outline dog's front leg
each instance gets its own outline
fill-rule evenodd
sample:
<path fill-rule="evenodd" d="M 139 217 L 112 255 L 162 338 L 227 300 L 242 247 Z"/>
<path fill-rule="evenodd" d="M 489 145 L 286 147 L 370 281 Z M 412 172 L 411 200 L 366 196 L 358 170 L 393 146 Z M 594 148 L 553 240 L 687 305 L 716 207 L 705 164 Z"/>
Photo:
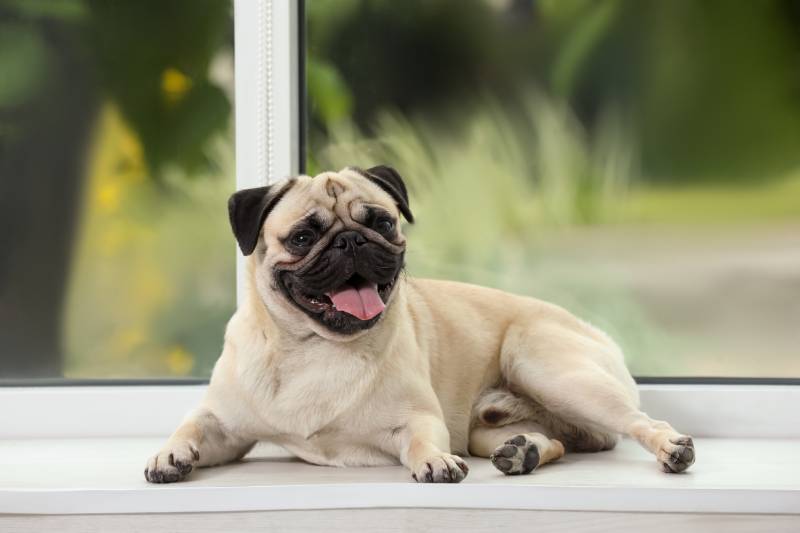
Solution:
<path fill-rule="evenodd" d="M 457 483 L 464 479 L 468 471 L 468 466 L 459 456 L 449 453 L 450 447 L 449 432 L 443 420 L 434 414 L 413 413 L 401 430 L 395 432 L 396 443 L 402 464 L 409 468 L 416 482 Z"/>
<path fill-rule="evenodd" d="M 236 436 L 225 430 L 217 417 L 210 410 L 201 408 L 190 414 L 172 435 L 162 449 L 148 460 L 144 473 L 146 480 L 153 483 L 169 483 L 183 480 L 195 467 L 216 465 L 239 459 L 251 449 L 255 441 Z"/>

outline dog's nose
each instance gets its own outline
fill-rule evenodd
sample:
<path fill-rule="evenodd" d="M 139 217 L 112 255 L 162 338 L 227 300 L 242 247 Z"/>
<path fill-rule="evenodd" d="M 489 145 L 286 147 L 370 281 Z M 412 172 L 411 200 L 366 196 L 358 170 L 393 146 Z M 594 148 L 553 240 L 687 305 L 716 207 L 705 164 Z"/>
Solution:
<path fill-rule="evenodd" d="M 356 231 L 345 231 L 338 234 L 335 238 L 333 244 L 334 248 L 355 250 L 359 246 L 366 244 L 367 241 L 363 235 Z"/>

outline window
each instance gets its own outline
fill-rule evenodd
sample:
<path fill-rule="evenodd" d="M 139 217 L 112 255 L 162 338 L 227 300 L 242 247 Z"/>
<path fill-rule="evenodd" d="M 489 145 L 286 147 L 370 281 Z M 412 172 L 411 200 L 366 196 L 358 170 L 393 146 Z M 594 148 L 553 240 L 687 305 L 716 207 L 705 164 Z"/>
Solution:
<path fill-rule="evenodd" d="M 766 152 L 793 139 L 776 115 L 794 116 L 777 90 L 767 106 L 763 92 L 776 78 L 746 79 L 762 107 L 747 107 L 747 126 L 701 138 L 709 146 L 721 141 L 732 164 L 719 154 L 710 168 L 732 171 L 718 182 L 677 156 L 698 143 L 672 137 L 669 160 L 656 164 L 646 150 L 664 120 L 687 124 L 685 105 L 703 103 L 690 127 L 713 126 L 699 111 L 721 105 L 684 78 L 683 103 L 668 82 L 701 49 L 691 28 L 720 18 L 744 40 L 731 71 L 781 64 L 783 53 L 793 54 L 795 16 L 784 2 L 762 1 L 734 25 L 716 2 L 499 1 L 237 0 L 235 4 L 236 187 L 249 187 L 301 171 L 301 153 L 308 172 L 341 164 L 388 162 L 400 168 L 415 190 L 410 273 L 463 279 L 555 300 L 602 325 L 622 340 L 639 375 L 785 376 L 792 385 L 791 325 L 797 264 L 791 262 L 791 235 L 796 219 L 791 150 L 776 150 L 771 166 Z M 0 73 L 0 109 L 0 385 L 76 384 L 81 378 L 194 376 L 200 382 L 219 352 L 223 325 L 233 309 L 234 280 L 241 296 L 242 264 L 226 226 L 224 203 L 233 187 L 231 5 L 226 1 L 0 0 Z M 155 449 L 205 393 L 206 386 L 145 379 L 149 386 L 125 387 L 105 379 L 78 387 L 0 386 L 0 443 L 6 450 L 0 509 L 12 523 L 53 523 L 52 515 L 76 514 L 73 522 L 133 523 L 132 513 L 205 513 L 202 519 L 227 524 L 238 511 L 298 510 L 298 502 L 340 508 L 429 506 L 464 517 L 464 506 L 558 511 L 691 512 L 684 521 L 714 521 L 735 510 L 738 520 L 788 520 L 797 507 L 791 456 L 800 425 L 800 387 L 778 384 L 685 383 L 641 384 L 642 409 L 699 439 L 704 467 L 688 477 L 661 476 L 645 451 L 625 441 L 615 453 L 578 458 L 563 477 L 497 484 L 474 483 L 446 490 L 457 500 L 420 493 L 390 469 L 328 472 L 322 484 L 314 466 L 293 462 L 276 471 L 273 459 L 234 466 L 165 492 L 145 485 L 135 464 Z M 100 234 L 120 222 L 148 224 L 139 234 L 151 240 L 124 242 L 124 258 L 84 256 Z M 665 65 L 621 27 L 643 39 L 663 24 L 682 28 L 676 42 L 689 47 Z M 660 65 L 658 83 L 669 88 L 660 120 L 640 122 L 647 78 L 639 54 Z M 109 351 L 101 341 L 131 324 L 131 315 L 154 327 L 148 338 L 160 349 Z M 713 266 L 733 302 L 755 302 L 759 309 L 715 305 L 690 291 L 706 291 L 710 279 L 692 276 Z M 735 359 L 715 361 L 706 342 L 754 337 L 733 352 L 764 363 L 758 370 Z M 128 283 L 152 266 L 165 275 L 135 286 L 160 297 L 158 305 L 132 308 Z M 599 491 L 585 484 L 592 460 L 621 482 Z M 658 334 L 667 347 L 690 347 L 694 360 L 675 352 L 656 368 Z M 763 6 L 771 6 L 770 31 L 749 43 Z M 148 153 L 148 135 L 160 135 L 182 149 Z M 190 129 L 176 128 L 174 111 L 192 103 Z M 143 101 L 125 99 L 119 83 L 145 86 Z M 748 177 L 747 156 L 763 162 L 765 182 Z M 715 28 L 718 47 L 705 51 L 720 59 L 734 54 Z M 114 67 L 127 69 L 151 65 L 150 75 L 110 76 Z M 36 476 L 29 467 L 43 456 L 64 457 L 76 460 L 53 461 Z M 743 48 L 772 42 L 769 60 Z M 778 318 L 766 332 L 745 322 L 767 322 L 759 313 Z M 149 100 L 157 128 L 142 128 Z M 374 62 L 349 50 L 373 45 Z M 94 189 L 93 180 L 110 180 L 125 187 Z M 721 99 L 733 79 L 725 76 L 713 96 Z M 535 28 L 525 49 L 518 28 Z M 91 294 L 94 278 L 113 294 Z M 480 19 L 481 42 L 465 19 Z M 91 204 L 120 206 L 114 217 Z M 221 107 L 197 103 L 207 91 Z M 364 481 L 381 490 L 365 500 Z M 750 132 L 753 146 L 730 140 Z M 168 358 L 177 344 L 191 356 Z M 730 284 L 730 276 L 767 287 Z M 725 468 L 731 460 L 746 459 L 744 468 Z M 195 166 L 182 160 L 187 153 L 200 154 Z M 431 105 L 425 104 L 418 85 L 426 85 Z M 657 171 L 672 164 L 678 179 Z M 425 64 L 435 53 L 441 73 Z M 143 54 L 146 39 L 162 43 Z M 139 3 L 149 23 L 136 22 Z M 99 30 L 104 15 L 114 31 Z M 54 375 L 56 380 L 19 380 Z M 759 123 L 759 109 L 772 117 Z"/>
<path fill-rule="evenodd" d="M 35 2 L 0 0 L 0 224 L 5 228 L 0 239 L 0 381 L 27 378 L 207 378 L 221 348 L 224 326 L 235 306 L 236 257 L 223 206 L 234 185 L 234 158 L 239 163 L 239 188 L 278 178 L 302 165 L 306 173 L 353 164 L 389 163 L 398 168 L 411 186 L 417 224 L 410 228 L 409 274 L 476 282 L 557 302 L 603 328 L 620 341 L 636 376 L 799 378 L 800 196 L 800 104 L 794 60 L 800 48 L 800 14 L 792 2 L 658 1 L 408 0 L 312 0 L 248 5 L 249 16 L 292 18 L 292 24 L 267 25 L 272 39 L 291 46 L 270 51 L 268 39 L 254 31 L 242 53 L 262 55 L 236 74 L 248 104 L 236 112 L 260 117 L 242 129 L 233 155 L 233 8 L 231 0 L 87 1 Z M 292 60 L 298 52 L 305 65 L 298 81 Z M 291 120 L 300 106 L 302 136 Z M 270 162 L 253 155 L 269 145 Z"/>
<path fill-rule="evenodd" d="M 405 2 L 306 0 L 307 172 L 350 165 L 392 164 L 409 180 L 417 224 L 409 229 L 408 271 L 411 275 L 449 278 L 487 285 L 556 302 L 606 330 L 621 343 L 633 373 L 639 376 L 800 377 L 800 82 L 795 68 L 800 46 L 800 12 L 794 2 L 654 1 L 410 0 Z"/>
<path fill-rule="evenodd" d="M 3 229 L 0 262 L 0 378 L 70 377 L 77 378 L 207 376 L 220 351 L 224 326 L 235 306 L 235 257 L 224 205 L 234 188 L 233 103 L 233 5 L 229 0 L 84 1 L 34 2 L 12 0 L 0 2 L 0 214 Z"/>

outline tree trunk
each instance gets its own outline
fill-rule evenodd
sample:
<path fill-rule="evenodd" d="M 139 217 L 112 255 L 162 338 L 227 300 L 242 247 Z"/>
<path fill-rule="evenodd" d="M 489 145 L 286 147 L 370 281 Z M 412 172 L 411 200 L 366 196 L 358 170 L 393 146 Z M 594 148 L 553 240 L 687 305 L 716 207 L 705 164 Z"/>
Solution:
<path fill-rule="evenodd" d="M 46 84 L 31 101 L 11 111 L 0 111 L 0 200 L 0 378 L 61 377 L 63 371 L 62 316 L 85 170 L 85 161 L 98 106 L 98 94 L 94 72 L 77 30 L 53 21 L 42 21 L 41 27 L 50 51 L 51 64 Z"/>

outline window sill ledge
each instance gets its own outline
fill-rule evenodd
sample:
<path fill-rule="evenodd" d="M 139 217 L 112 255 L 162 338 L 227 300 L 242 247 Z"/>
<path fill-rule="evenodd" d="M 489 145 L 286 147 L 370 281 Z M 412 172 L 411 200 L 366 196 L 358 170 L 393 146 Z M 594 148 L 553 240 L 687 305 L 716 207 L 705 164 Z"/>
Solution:
<path fill-rule="evenodd" d="M 528 476 L 508 477 L 500 475 L 485 459 L 469 458 L 470 473 L 466 481 L 458 485 L 415 485 L 402 467 L 331 468 L 308 465 L 271 446 L 260 445 L 241 463 L 195 471 L 189 481 L 170 485 L 151 485 L 142 480 L 144 459 L 162 444 L 163 438 L 0 439 L 0 513 L 51 514 L 180 513 L 328 509 L 402 508 L 485 509 L 697 513 L 773 513 L 800 514 L 800 439 L 751 439 L 711 438 L 695 439 L 699 461 L 686 474 L 668 475 L 660 472 L 651 456 L 627 439 L 613 451 L 596 454 L 573 454 Z"/>

